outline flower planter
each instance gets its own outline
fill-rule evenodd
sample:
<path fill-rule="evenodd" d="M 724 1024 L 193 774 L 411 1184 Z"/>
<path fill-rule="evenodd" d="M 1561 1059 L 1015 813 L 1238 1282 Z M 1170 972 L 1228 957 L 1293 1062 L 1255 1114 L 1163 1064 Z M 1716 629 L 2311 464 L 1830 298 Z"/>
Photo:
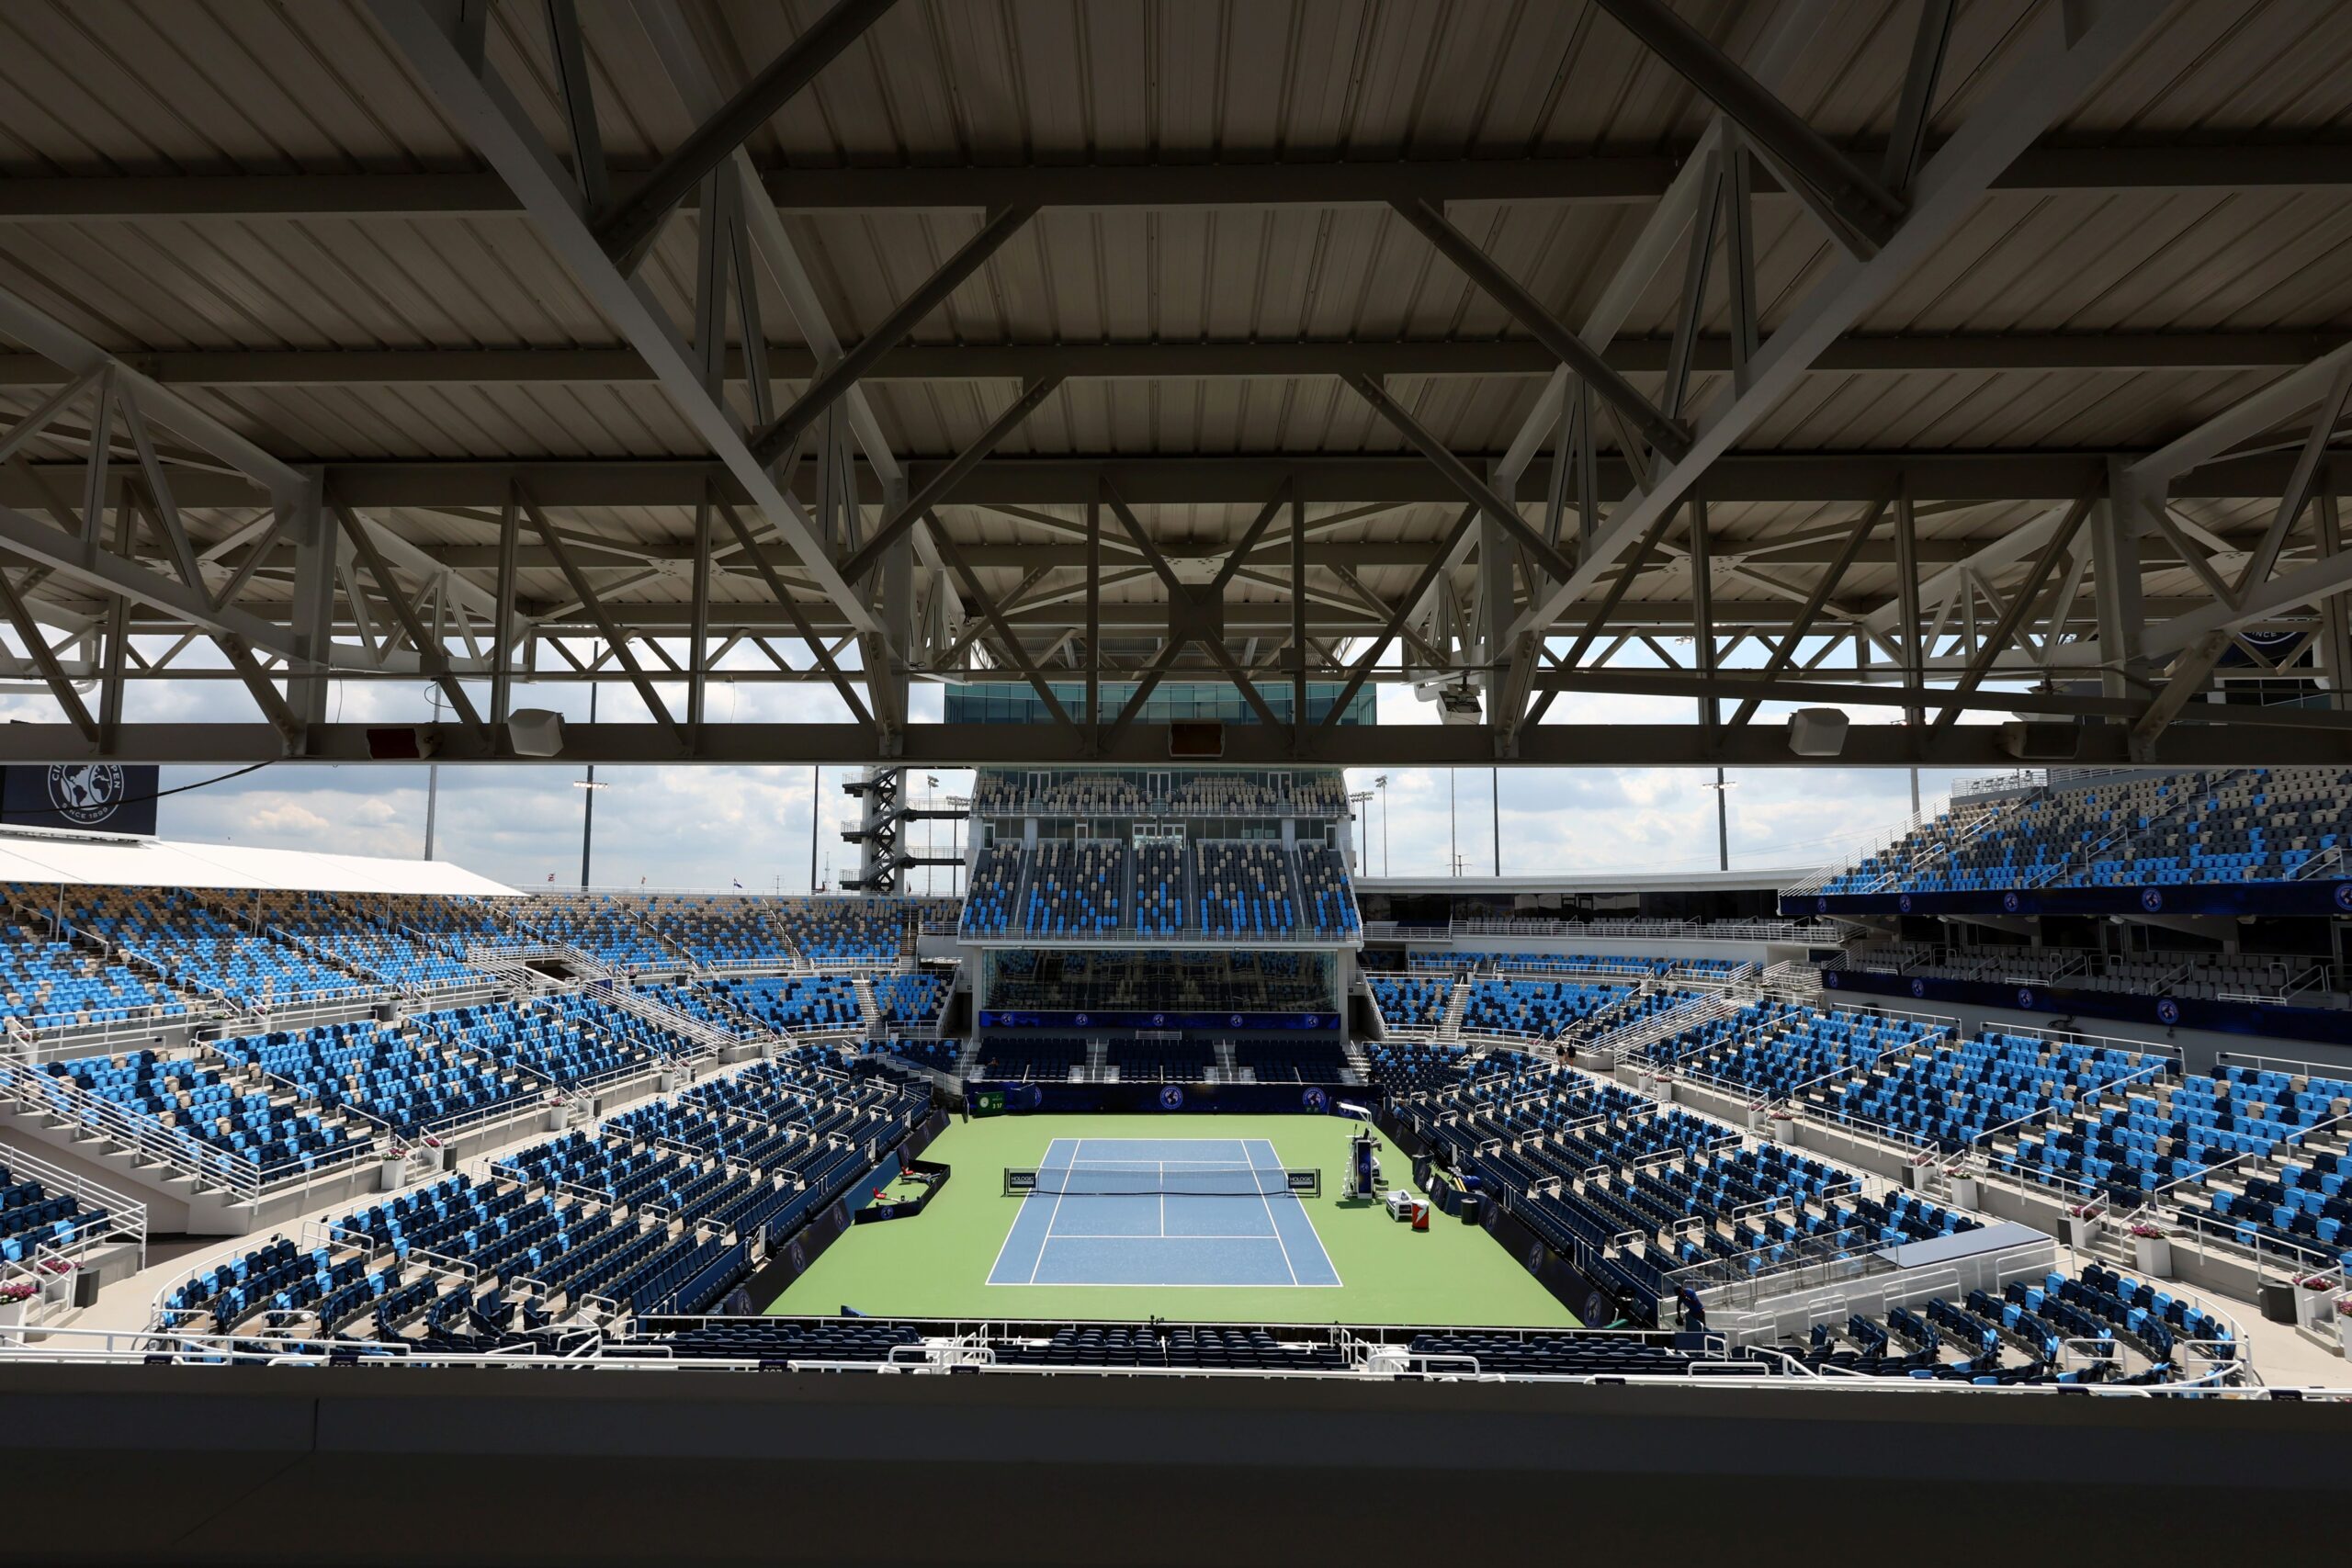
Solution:
<path fill-rule="evenodd" d="M 2135 1263 L 2140 1273 L 2148 1279 L 2167 1280 L 2172 1277 L 2172 1256 L 2169 1237 L 2161 1236 L 2145 1236 L 2134 1235 L 2132 1241 Z"/>
<path fill-rule="evenodd" d="M 2335 1311 L 2335 1292 L 2324 1289 L 2317 1290 L 2299 1288 L 2298 1294 L 2301 1298 L 2300 1310 L 2302 1325 L 2322 1336 L 2330 1333 L 2338 1316 Z"/>
<path fill-rule="evenodd" d="M 2335 1319 L 2342 1352 L 2348 1360 L 2352 1360 L 2352 1314 L 2339 1312 Z"/>
<path fill-rule="evenodd" d="M 2069 1244 L 2077 1252 L 2087 1251 L 2101 1232 L 2103 1223 L 2099 1217 L 2068 1215 L 2066 1219 L 2066 1228 Z"/>
<path fill-rule="evenodd" d="M 0 1329 L 18 1328 L 24 1325 L 30 1303 L 29 1298 L 26 1300 L 15 1300 L 0 1302 Z"/>
<path fill-rule="evenodd" d="M 1976 1177 L 1960 1176 L 1953 1179 L 1953 1201 L 1958 1208 L 1972 1211 L 1980 1211 L 1982 1206 L 1981 1180 Z"/>
<path fill-rule="evenodd" d="M 384 1157 L 379 1167 L 379 1190 L 386 1192 L 399 1192 L 406 1183 L 408 1159 L 405 1155 Z"/>
<path fill-rule="evenodd" d="M 569 1112 L 569 1107 L 559 1104 L 547 1106 L 543 1124 L 543 1130 L 549 1133 L 560 1133 L 566 1129 Z"/>

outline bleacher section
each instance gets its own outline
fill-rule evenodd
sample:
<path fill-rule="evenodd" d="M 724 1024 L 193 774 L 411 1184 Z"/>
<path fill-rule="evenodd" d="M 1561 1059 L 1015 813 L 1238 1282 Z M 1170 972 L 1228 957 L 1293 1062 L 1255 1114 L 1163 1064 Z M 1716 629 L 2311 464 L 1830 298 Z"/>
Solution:
<path fill-rule="evenodd" d="M 2334 766 L 2156 773 L 2124 773 L 2009 795 L 1962 800 L 1818 885 L 1819 894 L 2004 890 L 2049 887 L 2162 886 L 2296 881 L 2317 874 L 2345 877 L 2344 847 L 2352 831 L 2352 770 Z"/>
<path fill-rule="evenodd" d="M 773 1030 L 789 1032 L 808 1032 L 864 1031 L 864 1016 L 853 980 L 844 976 L 797 976 L 723 979 L 710 984 L 709 992 L 718 1002 Z"/>
<path fill-rule="evenodd" d="M 1277 843 L 1213 841 L 1197 844 L 1195 904 L 1198 930 L 1210 936 L 1261 940 L 1295 933 L 1298 926 L 1298 902 L 1288 857 Z"/>
<path fill-rule="evenodd" d="M 670 946 L 685 954 L 702 968 L 718 972 L 771 972 L 794 968 L 791 953 L 778 931 L 768 921 L 766 901 L 738 897 L 656 895 L 643 900 L 644 918 Z"/>
<path fill-rule="evenodd" d="M 925 971 L 875 978 L 871 985 L 882 1025 L 887 1029 L 902 1030 L 934 1025 L 947 999 L 948 977 L 936 972 Z"/>
<path fill-rule="evenodd" d="M 72 1030 L 143 1020 L 169 1020 L 187 1016 L 189 1003 L 157 979 L 126 964 L 112 963 L 64 942 L 50 940 L 28 924 L 0 923 L 0 1008 L 33 1031 Z"/>
<path fill-rule="evenodd" d="M 1274 840 L 1166 841 L 1090 838 L 1041 840 L 1033 849 L 1007 840 L 976 852 L 959 932 L 969 941 L 1023 939 L 1051 942 L 1202 937 L 1222 939 L 1355 942 L 1363 926 L 1343 860 L 1337 851 L 1312 842 L 1292 849 Z"/>
<path fill-rule="evenodd" d="M 359 997 L 376 983 L 233 924 L 185 889 L 81 888 L 66 898 L 66 923 L 155 964 L 175 985 L 252 1010 Z"/>
<path fill-rule="evenodd" d="M 1115 931 L 1121 923 L 1128 872 L 1125 845 L 1114 841 L 1091 840 L 1083 841 L 1055 840 L 1039 843 L 1028 879 L 1020 929 L 1030 934 L 1057 937 L 1080 937 Z"/>
<path fill-rule="evenodd" d="M 386 1340 L 418 1347 L 487 1346 L 582 1309 L 613 1321 L 623 1312 L 694 1314 L 707 1311 L 764 1257 L 871 1168 L 873 1153 L 901 1142 L 923 1111 L 924 1097 L 885 1077 L 850 1077 L 830 1051 L 810 1047 L 641 1107 L 590 1133 L 571 1132 L 511 1156 L 482 1180 L 460 1175 L 351 1211 L 306 1241 L 279 1236 L 196 1272 L 158 1304 L 164 1325 L 216 1332 Z"/>
<path fill-rule="evenodd" d="M 1630 996 L 1631 987 L 1574 981 L 1480 978 L 1473 982 L 1463 1018 L 1464 1028 L 1487 1032 L 1552 1036 Z"/>

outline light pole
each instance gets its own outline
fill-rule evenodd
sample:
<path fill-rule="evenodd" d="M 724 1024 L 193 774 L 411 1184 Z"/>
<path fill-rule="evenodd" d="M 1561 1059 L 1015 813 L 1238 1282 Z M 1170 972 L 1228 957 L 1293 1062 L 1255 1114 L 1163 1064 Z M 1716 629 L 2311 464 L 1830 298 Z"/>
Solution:
<path fill-rule="evenodd" d="M 1500 847 L 1499 815 L 1498 768 L 1490 769 L 1490 803 L 1492 818 L 1494 854 L 1494 874 L 1497 878 L 1500 878 Z"/>
<path fill-rule="evenodd" d="M 1385 803 L 1385 794 L 1390 781 L 1385 774 L 1375 776 L 1374 784 L 1380 794 L 1381 821 L 1383 839 L 1383 853 L 1382 874 L 1385 878 L 1389 874 L 1388 838 L 1387 830 L 1388 818 Z"/>
<path fill-rule="evenodd" d="M 584 780 L 574 782 L 574 786 L 583 790 L 582 843 L 580 879 L 580 887 L 585 891 L 590 886 L 593 837 L 593 808 L 595 791 L 610 785 L 597 784 L 594 775 L 594 764 L 586 765 Z M 595 724 L 598 689 L 592 682 L 590 724 Z"/>
<path fill-rule="evenodd" d="M 433 819 L 440 816 L 440 765 L 435 761 L 425 763 L 425 862 L 433 858 Z M 440 724 L 440 707 L 442 701 L 441 686 L 425 686 L 425 696 L 433 699 L 433 724 Z M 1919 808 L 1911 807 L 1916 817 Z"/>
<path fill-rule="evenodd" d="M 1727 790 L 1738 786 L 1736 781 L 1725 782 L 1724 769 L 1718 767 L 1715 771 L 1715 779 L 1712 784 L 1702 784 L 1702 787 L 1713 789 L 1716 794 L 1718 805 L 1719 870 L 1728 871 Z"/>
<path fill-rule="evenodd" d="M 1365 874 L 1369 866 L 1369 803 L 1374 798 L 1372 791 L 1350 793 L 1347 798 L 1351 807 L 1363 807 L 1357 818 L 1359 825 L 1358 833 L 1360 849 L 1358 876 Z"/>
<path fill-rule="evenodd" d="M 1458 848 L 1458 817 L 1456 809 L 1458 771 L 1449 767 L 1449 851 L 1450 874 L 1458 878 L 1461 874 L 1461 858 Z"/>
<path fill-rule="evenodd" d="M 821 765 L 812 767 L 812 813 L 810 852 L 810 888 L 812 895 L 818 890 L 818 863 L 820 825 L 821 811 Z"/>

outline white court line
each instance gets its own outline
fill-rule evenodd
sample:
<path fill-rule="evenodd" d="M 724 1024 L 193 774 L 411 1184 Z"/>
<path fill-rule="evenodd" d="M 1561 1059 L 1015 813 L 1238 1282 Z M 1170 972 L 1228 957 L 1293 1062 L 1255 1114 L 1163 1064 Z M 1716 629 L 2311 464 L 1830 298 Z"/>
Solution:
<path fill-rule="evenodd" d="M 1281 1233 L 1281 1227 L 1272 1209 L 1270 1197 L 1261 1189 L 1260 1194 L 1269 1223 L 1270 1229 L 1274 1233 L 1274 1238 L 1281 1248 L 1286 1270 L 1290 1273 L 1292 1287 L 1297 1287 L 1300 1283 L 1294 1264 Z M 1253 1156 L 1250 1163 L 1253 1169 L 1264 1168 L 1258 1168 Z M 1291 1201 L 1297 1201 L 1294 1196 Z"/>
<path fill-rule="evenodd" d="M 1261 1234 L 1228 1235 L 1164 1235 L 1157 1237 L 1132 1233 L 1110 1235 L 1099 1235 L 1059 1233 L 1055 1239 L 1110 1240 L 1114 1241 L 1159 1240 L 1261 1241 L 1279 1238 Z"/>
<path fill-rule="evenodd" d="M 1026 1213 L 1026 1205 L 1034 1193 L 1023 1195 L 1014 1221 L 1011 1224 L 988 1273 L 984 1278 L 984 1285 L 992 1286 L 1010 1281 L 1000 1281 L 997 1277 L 997 1271 L 1019 1226 L 1021 1216 Z M 1054 1146 L 1063 1140 L 1056 1139 L 1049 1145 L 1044 1159 L 1049 1163 Z M 1040 1259 L 1044 1249 L 1044 1243 L 1040 1241 L 1038 1250 Z M 1036 1269 L 1033 1263 L 1033 1280 Z M 1041 1164 L 1041 1169 L 1047 1166 Z"/>
<path fill-rule="evenodd" d="M 1027 1282 L 1032 1285 L 1036 1284 L 1036 1276 L 1042 1266 L 1043 1256 L 1054 1236 L 1055 1226 L 1064 1194 L 1057 1193 L 1053 1209 L 1049 1214 L 1044 1236 L 1039 1243 L 1031 1275 Z M 1070 1164 L 1074 1167 L 1082 1149 L 1085 1139 L 1081 1138 L 1075 1141 L 1071 1155 Z M 1048 1156 L 1053 1148 L 1049 1144 Z"/>
<path fill-rule="evenodd" d="M 1168 1235 L 1165 1229 L 1166 1168 L 1166 1162 L 1160 1162 L 1158 1200 L 1159 1218 L 1159 1236 L 1163 1239 Z"/>

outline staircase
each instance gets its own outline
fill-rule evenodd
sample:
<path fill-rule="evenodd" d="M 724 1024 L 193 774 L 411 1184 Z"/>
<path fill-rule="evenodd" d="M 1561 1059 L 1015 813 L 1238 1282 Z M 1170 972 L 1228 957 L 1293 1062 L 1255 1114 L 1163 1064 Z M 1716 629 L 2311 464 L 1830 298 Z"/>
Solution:
<path fill-rule="evenodd" d="M 1370 1064 L 1359 1043 L 1351 1037 L 1344 1037 L 1343 1042 L 1343 1055 L 1346 1065 L 1342 1071 L 1342 1082 L 1351 1087 L 1360 1087 L 1370 1082 Z"/>
<path fill-rule="evenodd" d="M 1621 1065 L 1655 1044 L 1690 1028 L 1718 1018 L 1728 1017 L 1751 999 L 1727 991 L 1713 991 L 1624 1029 L 1599 1037 L 1589 1043 L 1589 1048 L 1611 1056 L 1614 1065 Z"/>
<path fill-rule="evenodd" d="M 731 1032 L 667 1006 L 625 986 L 593 987 L 591 995 L 682 1039 L 693 1048 L 681 1054 L 685 1060 L 727 1053 L 744 1043 Z"/>
<path fill-rule="evenodd" d="M 851 977 L 867 1037 L 877 1039 L 885 1036 L 881 1009 L 874 991 L 871 976 L 861 971 Z"/>
<path fill-rule="evenodd" d="M 1214 1067 L 1212 1073 L 1212 1081 L 1229 1082 L 1241 1081 L 1241 1070 L 1237 1065 L 1233 1043 L 1229 1040 L 1219 1040 L 1214 1046 Z"/>
<path fill-rule="evenodd" d="M 1108 1060 L 1108 1042 L 1099 1039 L 1089 1042 L 1085 1063 L 1078 1075 L 1078 1081 L 1099 1082 L 1113 1081 L 1108 1075 L 1112 1071 Z"/>
<path fill-rule="evenodd" d="M 1433 1039 L 1442 1042 L 1459 1042 L 1461 1026 L 1471 992 L 1471 981 L 1464 977 L 1455 982 L 1450 994 L 1446 1010 L 1435 1031 Z"/>

